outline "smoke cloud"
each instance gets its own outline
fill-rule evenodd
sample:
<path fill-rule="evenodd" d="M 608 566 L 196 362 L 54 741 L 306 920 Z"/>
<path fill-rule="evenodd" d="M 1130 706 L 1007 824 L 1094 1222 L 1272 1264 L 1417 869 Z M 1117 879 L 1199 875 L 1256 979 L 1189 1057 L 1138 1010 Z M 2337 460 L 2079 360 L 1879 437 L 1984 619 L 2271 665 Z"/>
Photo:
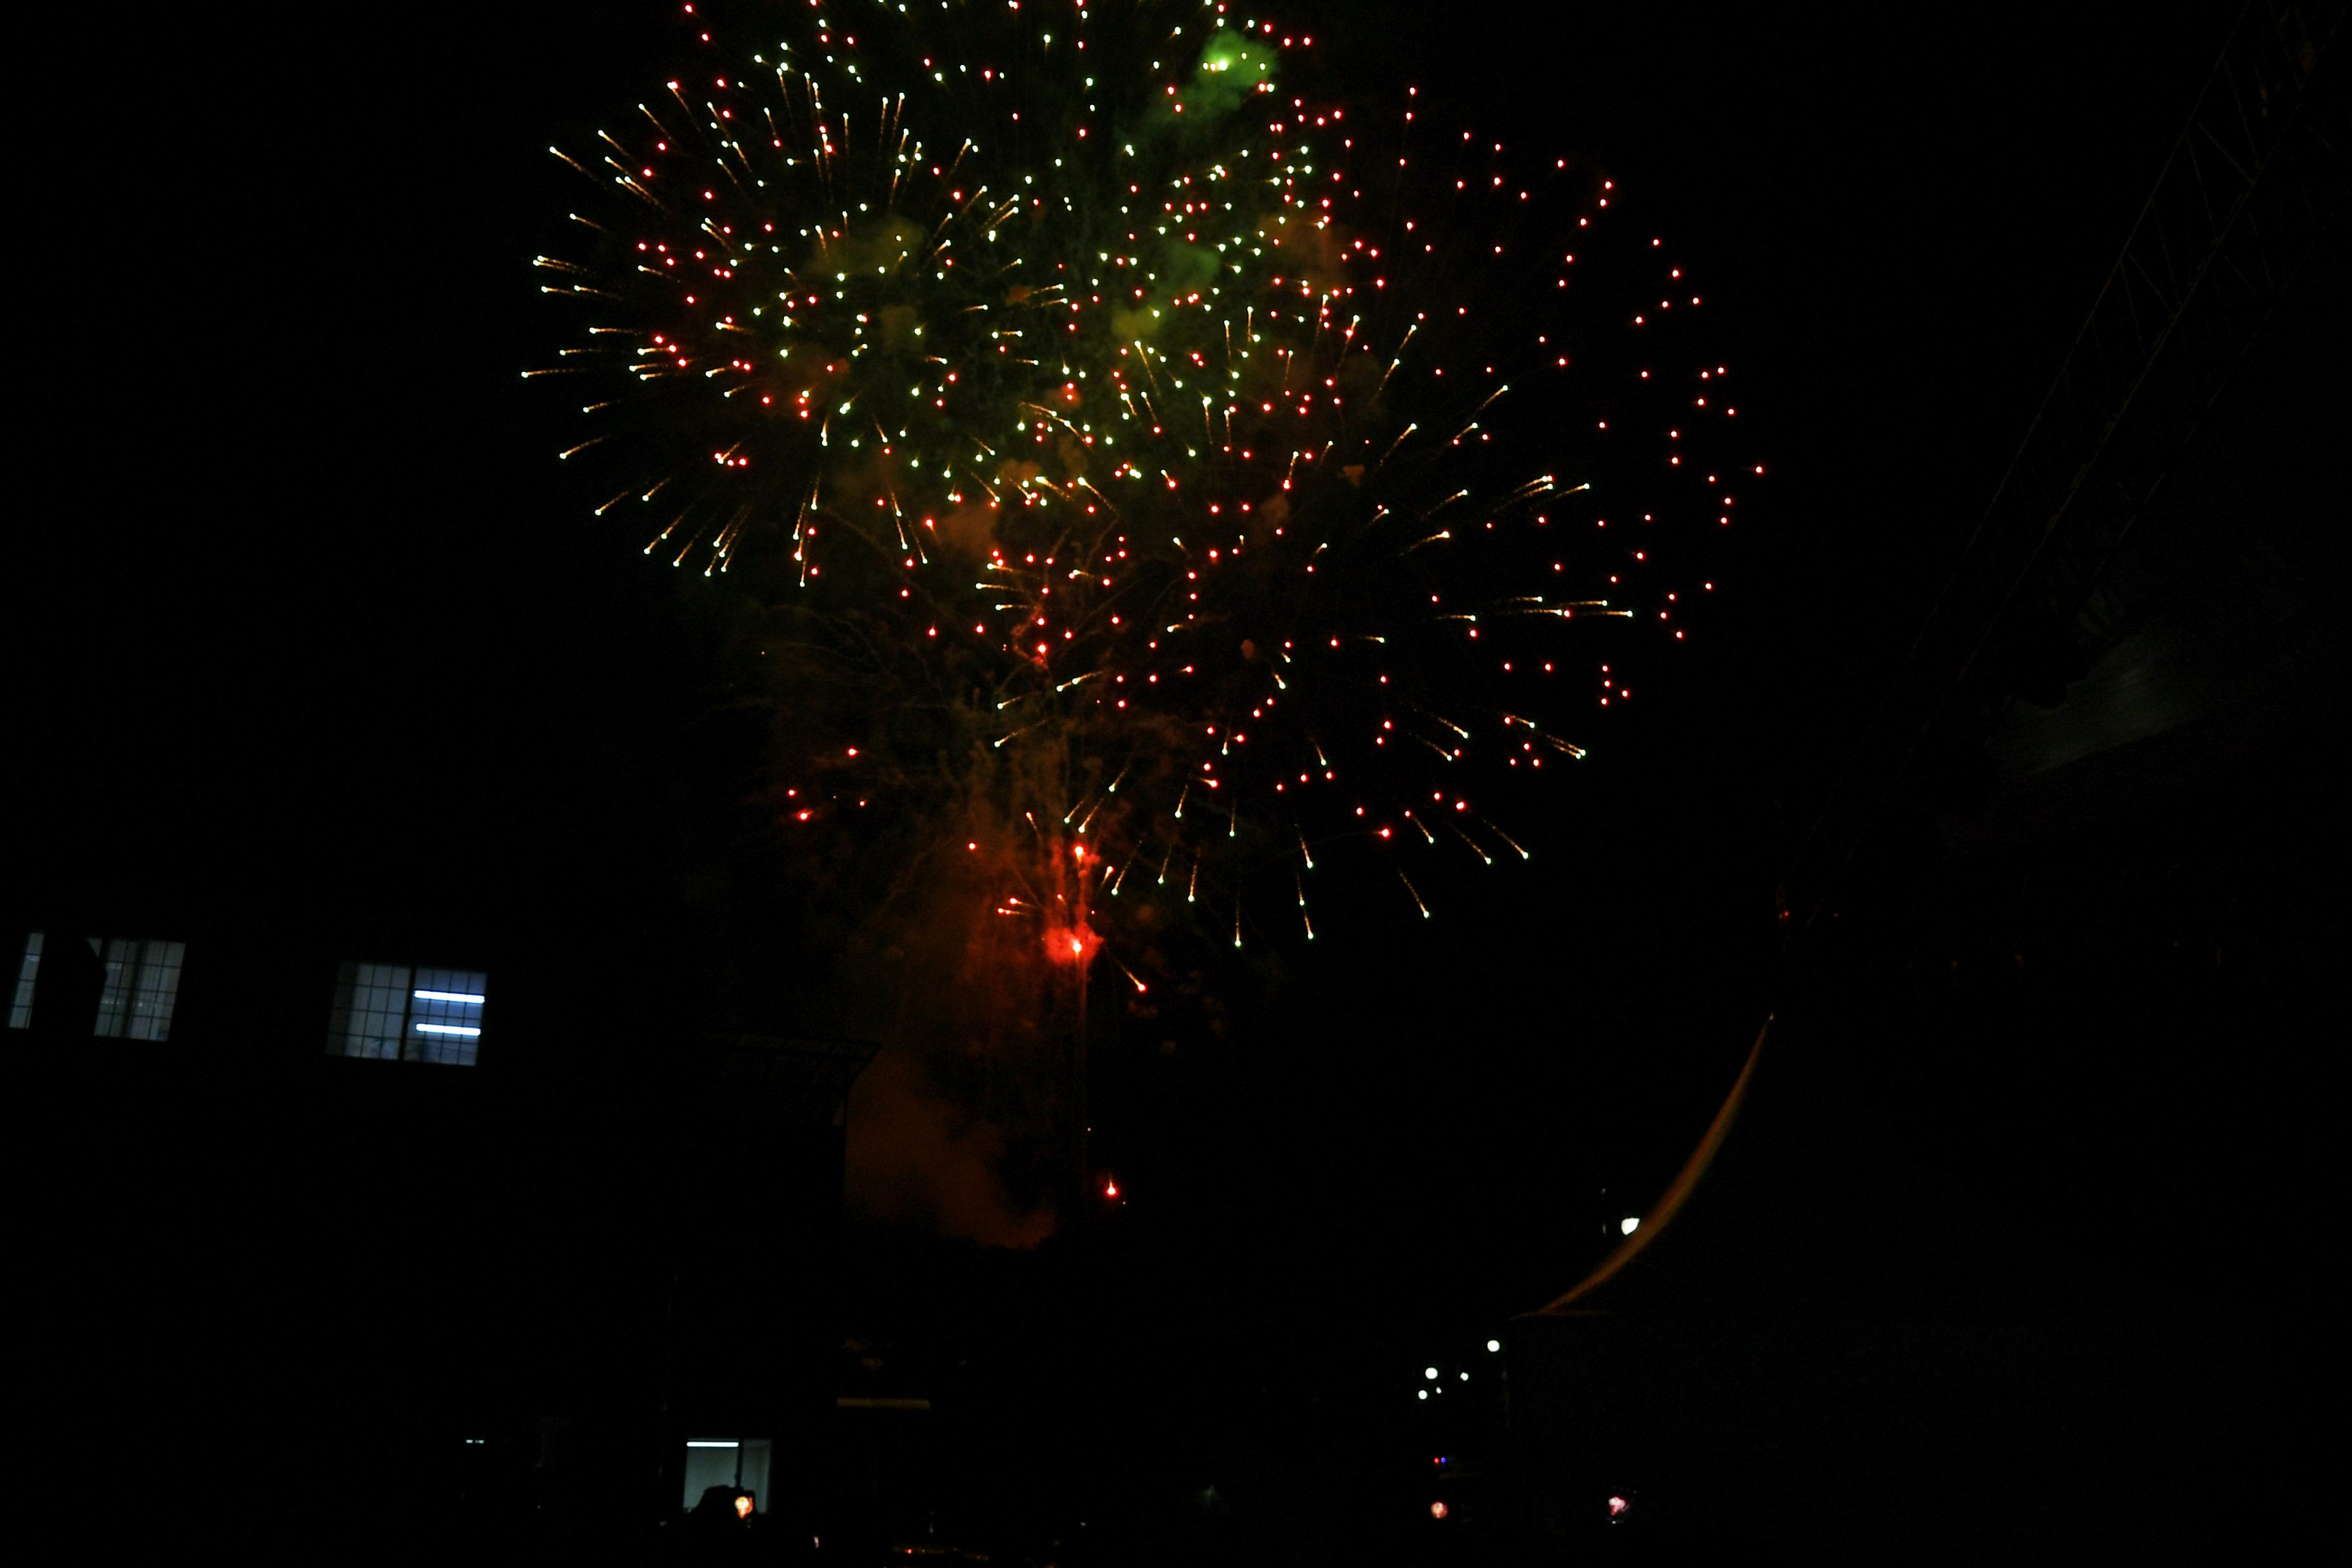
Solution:
<path fill-rule="evenodd" d="M 1003 1128 L 956 1104 L 923 1068 L 912 1048 L 898 1045 L 886 1047 L 858 1079 L 852 1093 L 847 1134 L 846 1195 L 856 1210 L 888 1223 L 929 1226 L 946 1236 L 966 1237 L 992 1247 L 1032 1247 L 1054 1233 L 1055 1215 L 1049 1206 L 1024 1210 L 1009 1199 L 1000 1174 L 1008 1147 Z"/>

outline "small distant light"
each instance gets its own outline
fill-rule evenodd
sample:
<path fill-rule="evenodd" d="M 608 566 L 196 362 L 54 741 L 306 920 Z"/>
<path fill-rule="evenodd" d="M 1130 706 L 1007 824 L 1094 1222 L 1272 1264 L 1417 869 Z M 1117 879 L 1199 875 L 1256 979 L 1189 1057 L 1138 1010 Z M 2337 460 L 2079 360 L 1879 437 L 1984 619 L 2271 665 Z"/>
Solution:
<path fill-rule="evenodd" d="M 1428 1389 L 1417 1391 L 1417 1399 L 1426 1401 L 1429 1396 Z"/>
<path fill-rule="evenodd" d="M 755 1506 L 753 1498 L 748 1494 L 739 1494 L 735 1500 L 735 1510 L 740 1519 L 748 1519 L 753 1511 Z"/>
<path fill-rule="evenodd" d="M 1622 1235 L 1630 1236 L 1639 1228 L 1640 1221 L 1638 1217 L 1630 1216 L 1621 1220 L 1619 1227 Z"/>
<path fill-rule="evenodd" d="M 1431 1517 L 1435 1520 L 1442 1520 L 1447 1517 L 1449 1510 L 1447 1505 L 1442 1500 L 1431 1503 L 1429 1510 Z"/>
<path fill-rule="evenodd" d="M 1486 1349 L 1490 1352 L 1498 1352 L 1501 1348 L 1499 1341 L 1491 1339 L 1486 1342 Z"/>
<path fill-rule="evenodd" d="M 1424 1377 L 1428 1380 L 1435 1380 L 1440 1376 L 1439 1370 L 1433 1365 L 1424 1369 Z"/>
<path fill-rule="evenodd" d="M 1466 1382 L 1469 1378 L 1469 1374 L 1465 1372 L 1459 1373 L 1459 1381 Z"/>
<path fill-rule="evenodd" d="M 1622 1517 L 1630 1508 L 1630 1501 L 1622 1496 L 1612 1495 L 1608 1500 L 1609 1512 L 1612 1520 Z"/>

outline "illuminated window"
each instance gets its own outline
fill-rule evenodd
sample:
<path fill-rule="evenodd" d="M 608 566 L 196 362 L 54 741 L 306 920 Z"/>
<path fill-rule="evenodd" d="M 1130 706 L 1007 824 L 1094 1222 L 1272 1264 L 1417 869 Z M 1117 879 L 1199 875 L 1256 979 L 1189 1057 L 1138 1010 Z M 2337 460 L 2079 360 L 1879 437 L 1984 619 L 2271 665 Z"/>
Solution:
<path fill-rule="evenodd" d="M 327 1049 L 330 1055 L 469 1066 L 476 1065 L 486 995 L 484 973 L 354 962 L 341 965 Z"/>
<path fill-rule="evenodd" d="M 185 951 L 185 943 L 160 940 L 108 938 L 103 948 L 104 981 L 94 1032 L 97 1036 L 158 1041 L 167 1039 Z"/>
<path fill-rule="evenodd" d="M 86 938 L 91 954 L 102 962 L 103 979 L 92 1027 L 97 1037 L 163 1041 L 169 1037 L 186 944 L 160 939 Z M 29 931 L 20 953 L 8 1020 L 10 1029 L 28 1029 L 32 1027 L 35 999 L 44 950 L 44 932 Z"/>
<path fill-rule="evenodd" d="M 44 934 L 37 931 L 28 932 L 21 956 L 12 1000 L 8 1026 L 14 1029 L 30 1028 L 33 1000 Z"/>
<path fill-rule="evenodd" d="M 687 1442 L 684 1467 L 683 1506 L 690 1511 L 711 1488 L 726 1488 L 751 1495 L 754 1510 L 765 1513 L 772 1441 L 763 1438 L 698 1438 Z"/>

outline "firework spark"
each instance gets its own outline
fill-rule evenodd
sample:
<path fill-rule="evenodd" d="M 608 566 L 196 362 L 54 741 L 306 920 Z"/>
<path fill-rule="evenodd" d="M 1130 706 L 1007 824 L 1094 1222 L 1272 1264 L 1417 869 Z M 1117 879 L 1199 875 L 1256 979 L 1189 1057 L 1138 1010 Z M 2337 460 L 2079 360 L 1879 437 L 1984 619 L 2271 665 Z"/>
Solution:
<path fill-rule="evenodd" d="M 1312 37 L 1194 0 L 1030 0 L 1016 7 L 823 0 L 760 17 L 789 37 L 745 43 L 694 17 L 709 67 L 669 82 L 606 135 L 556 154 L 595 195 L 572 256 L 540 258 L 546 290 L 578 305 L 583 331 L 541 374 L 583 390 L 585 428 L 561 456 L 598 474 L 597 512 L 644 518 L 649 554 L 707 573 L 768 573 L 809 639 L 865 676 L 850 710 L 797 712 L 805 744 L 786 818 L 814 829 L 894 800 L 998 868 L 989 907 L 1037 927 L 1045 956 L 1084 971 L 1104 945 L 1110 908 L 1194 910 L 1218 941 L 1313 935 L 1307 882 L 1328 859 L 1363 851 L 1418 912 L 1444 858 L 1478 868 L 1530 856 L 1491 816 L 1537 773 L 1584 755 L 1582 727 L 1633 698 L 1629 672 L 1713 586 L 1667 564 L 1736 513 L 1738 422 L 1727 367 L 1700 354 L 1689 325 L 1702 299 L 1659 237 L 1623 232 L 1612 184 L 1567 158 L 1528 156 L 1475 131 L 1431 132 L 1417 95 L 1384 111 L 1315 95 Z"/>

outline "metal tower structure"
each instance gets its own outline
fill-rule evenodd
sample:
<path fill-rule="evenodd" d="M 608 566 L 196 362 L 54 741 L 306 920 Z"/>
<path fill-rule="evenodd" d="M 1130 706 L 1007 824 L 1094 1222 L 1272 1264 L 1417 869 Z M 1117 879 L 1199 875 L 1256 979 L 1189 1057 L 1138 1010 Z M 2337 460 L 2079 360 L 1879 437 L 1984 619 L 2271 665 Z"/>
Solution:
<path fill-rule="evenodd" d="M 1821 914 L 1887 802 L 1915 774 L 1928 740 L 2000 694 L 1992 670 L 2002 650 L 2053 633 L 2100 635 L 2095 595 L 2103 571 L 2163 489 L 2173 465 L 2315 247 L 2346 227 L 2347 99 L 2325 68 L 2341 69 L 2345 0 L 2249 0 L 2239 14 L 2162 170 L 1966 546 L 1822 804 L 1783 881 L 1782 915 L 1788 941 L 1797 942 Z"/>

